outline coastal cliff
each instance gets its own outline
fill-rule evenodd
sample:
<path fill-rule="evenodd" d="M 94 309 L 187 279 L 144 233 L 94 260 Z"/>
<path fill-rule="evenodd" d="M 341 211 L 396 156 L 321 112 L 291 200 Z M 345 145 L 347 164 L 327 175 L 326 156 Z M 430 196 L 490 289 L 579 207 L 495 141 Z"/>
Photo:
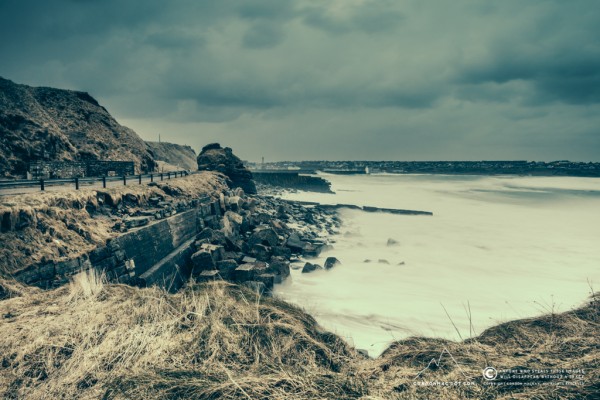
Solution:
<path fill-rule="evenodd" d="M 34 87 L 18 84 L 0 77 L 0 177 L 24 177 L 27 171 L 29 163 L 33 161 L 74 161 L 97 160 L 134 161 L 136 171 L 153 171 L 155 162 L 144 141 L 132 130 L 119 124 L 99 102 L 87 93 L 46 87 Z"/>

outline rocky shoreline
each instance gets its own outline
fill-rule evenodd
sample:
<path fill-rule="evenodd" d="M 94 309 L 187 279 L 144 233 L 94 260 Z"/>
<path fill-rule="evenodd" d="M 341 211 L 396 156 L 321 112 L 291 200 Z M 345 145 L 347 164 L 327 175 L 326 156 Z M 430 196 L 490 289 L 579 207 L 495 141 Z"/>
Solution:
<path fill-rule="evenodd" d="M 224 279 L 243 284 L 261 292 L 270 293 L 275 283 L 280 283 L 290 275 L 290 264 L 305 259 L 318 257 L 323 250 L 332 248 L 329 236 L 337 232 L 341 222 L 334 210 L 325 210 L 279 199 L 260 195 L 244 195 L 240 188 L 221 196 L 220 203 L 223 214 L 220 221 L 209 223 L 198 235 L 194 244 L 196 251 L 192 256 L 192 277 L 198 281 Z M 304 266 L 303 272 L 310 272 L 321 267 L 307 262 Z M 331 260 L 326 269 L 332 268 L 336 263 Z"/>
<path fill-rule="evenodd" d="M 0 266 L 3 277 L 12 277 L 23 283 L 47 289 L 61 286 L 69 282 L 72 276 L 83 270 L 95 269 L 105 274 L 108 281 L 143 286 L 162 285 L 166 277 L 175 281 L 168 288 L 176 290 L 192 277 L 195 281 L 224 280 L 244 284 L 269 294 L 275 283 L 279 283 L 289 276 L 290 264 L 305 258 L 316 257 L 331 245 L 329 236 L 337 232 L 340 222 L 335 210 L 327 210 L 262 195 L 245 194 L 242 188 L 227 188 L 223 175 L 201 172 L 176 181 L 150 184 L 142 187 L 82 191 L 75 197 L 65 194 L 14 197 L 0 209 L 3 222 L 2 248 L 7 251 Z"/>

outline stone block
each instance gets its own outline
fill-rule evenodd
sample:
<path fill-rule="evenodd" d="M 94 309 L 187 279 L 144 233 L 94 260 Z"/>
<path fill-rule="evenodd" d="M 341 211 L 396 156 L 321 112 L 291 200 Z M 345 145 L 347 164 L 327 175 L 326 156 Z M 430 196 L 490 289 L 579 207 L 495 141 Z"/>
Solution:
<path fill-rule="evenodd" d="M 224 279 L 231 279 L 234 277 L 234 273 L 238 265 L 236 261 L 231 259 L 226 259 L 228 260 L 217 261 L 216 266 L 219 271 L 219 272 Z"/>
<path fill-rule="evenodd" d="M 114 254 L 115 257 L 118 262 L 122 262 L 125 261 L 126 257 L 126 254 L 124 250 L 117 250 Z"/>
<path fill-rule="evenodd" d="M 204 270 L 210 270 L 215 269 L 215 262 L 212 256 L 207 250 L 201 249 L 193 254 L 191 257 L 193 267 L 192 274 L 197 275 Z"/>
<path fill-rule="evenodd" d="M 118 264 L 116 257 L 112 256 L 92 265 L 98 269 L 101 270 L 109 271 L 115 268 Z"/>
<path fill-rule="evenodd" d="M 200 273 L 200 274 L 196 276 L 196 281 L 199 282 L 213 281 L 214 280 L 221 279 L 220 272 L 217 270 L 205 270 Z"/>
<path fill-rule="evenodd" d="M 56 275 L 68 276 L 73 275 L 80 271 L 81 267 L 79 259 L 73 259 L 61 262 L 56 264 Z M 114 257 L 110 258 L 102 261 L 103 262 L 107 260 L 114 259 Z"/>
<path fill-rule="evenodd" d="M 271 228 L 267 226 L 263 226 L 256 229 L 252 234 L 248 240 L 248 245 L 252 247 L 256 244 L 260 244 L 266 246 L 273 247 L 278 245 L 279 238 L 276 232 Z"/>
<path fill-rule="evenodd" d="M 268 261 L 271 257 L 272 253 L 270 247 L 260 244 L 256 244 L 252 246 L 250 253 L 250 254 L 258 260 L 261 261 Z"/>
<path fill-rule="evenodd" d="M 224 255 L 225 251 L 223 246 L 207 243 L 203 243 L 200 248 L 210 253 L 215 263 L 218 261 L 223 260 Z"/>
<path fill-rule="evenodd" d="M 254 279 L 255 281 L 262 282 L 265 286 L 265 291 L 270 292 L 272 291 L 274 285 L 275 277 L 273 274 L 258 274 Z"/>
<path fill-rule="evenodd" d="M 254 264 L 247 263 L 239 266 L 234 270 L 234 280 L 238 282 L 243 282 L 253 280 L 256 273 L 254 268 Z"/>
<path fill-rule="evenodd" d="M 128 218 L 123 221 L 126 227 L 129 229 L 135 228 L 147 225 L 150 221 L 150 217 L 146 216 L 140 216 L 138 217 L 132 217 Z"/>
<path fill-rule="evenodd" d="M 103 247 L 98 247 L 89 253 L 89 258 L 92 263 L 96 263 L 111 256 L 112 252 L 110 250 L 107 246 L 101 246 Z"/>
<path fill-rule="evenodd" d="M 282 246 L 276 246 L 272 248 L 273 256 L 278 257 L 282 257 L 288 259 L 290 258 L 292 253 L 290 248 Z"/>
<path fill-rule="evenodd" d="M 286 242 L 286 246 L 293 252 L 298 253 L 302 253 L 304 250 L 308 245 L 308 243 L 300 239 L 300 238 L 296 233 L 292 233 L 288 238 Z"/>
<path fill-rule="evenodd" d="M 269 267 L 267 271 L 275 275 L 275 283 L 280 283 L 290 275 L 290 262 L 280 257 L 273 257 L 269 263 Z"/>

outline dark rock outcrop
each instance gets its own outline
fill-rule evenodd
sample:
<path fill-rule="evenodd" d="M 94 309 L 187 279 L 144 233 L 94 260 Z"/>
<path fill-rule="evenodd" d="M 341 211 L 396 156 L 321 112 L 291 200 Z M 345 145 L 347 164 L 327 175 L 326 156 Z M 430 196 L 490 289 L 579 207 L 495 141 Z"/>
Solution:
<path fill-rule="evenodd" d="M 329 270 L 335 267 L 336 266 L 341 264 L 341 262 L 335 257 L 328 257 L 325 262 L 324 264 L 324 268 L 327 270 Z"/>
<path fill-rule="evenodd" d="M 232 188 L 240 187 L 248 194 L 255 194 L 257 193 L 252 174 L 244 165 L 240 159 L 232 153 L 232 149 L 227 147 L 223 148 L 217 143 L 213 143 L 203 147 L 197 158 L 198 170 L 210 170 L 222 173 L 230 179 Z"/>
<path fill-rule="evenodd" d="M 302 273 L 309 273 L 315 271 L 319 269 L 323 269 L 317 264 L 315 264 L 307 262 L 302 269 Z"/>

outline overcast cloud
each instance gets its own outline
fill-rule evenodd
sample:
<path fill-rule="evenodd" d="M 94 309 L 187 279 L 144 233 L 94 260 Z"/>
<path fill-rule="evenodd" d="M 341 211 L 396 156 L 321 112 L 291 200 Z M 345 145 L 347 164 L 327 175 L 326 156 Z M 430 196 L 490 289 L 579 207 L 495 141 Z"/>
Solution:
<path fill-rule="evenodd" d="M 182 1 L 66 0 L 48 1 L 4 0 L 0 4 L 0 75 L 19 83 L 87 90 L 120 121 L 148 140 L 164 139 L 196 148 L 214 140 L 230 146 L 244 158 L 252 160 L 317 159 L 507 159 L 600 161 L 600 9 L 596 0 L 413 1 L 387 0 L 257 0 Z"/>

